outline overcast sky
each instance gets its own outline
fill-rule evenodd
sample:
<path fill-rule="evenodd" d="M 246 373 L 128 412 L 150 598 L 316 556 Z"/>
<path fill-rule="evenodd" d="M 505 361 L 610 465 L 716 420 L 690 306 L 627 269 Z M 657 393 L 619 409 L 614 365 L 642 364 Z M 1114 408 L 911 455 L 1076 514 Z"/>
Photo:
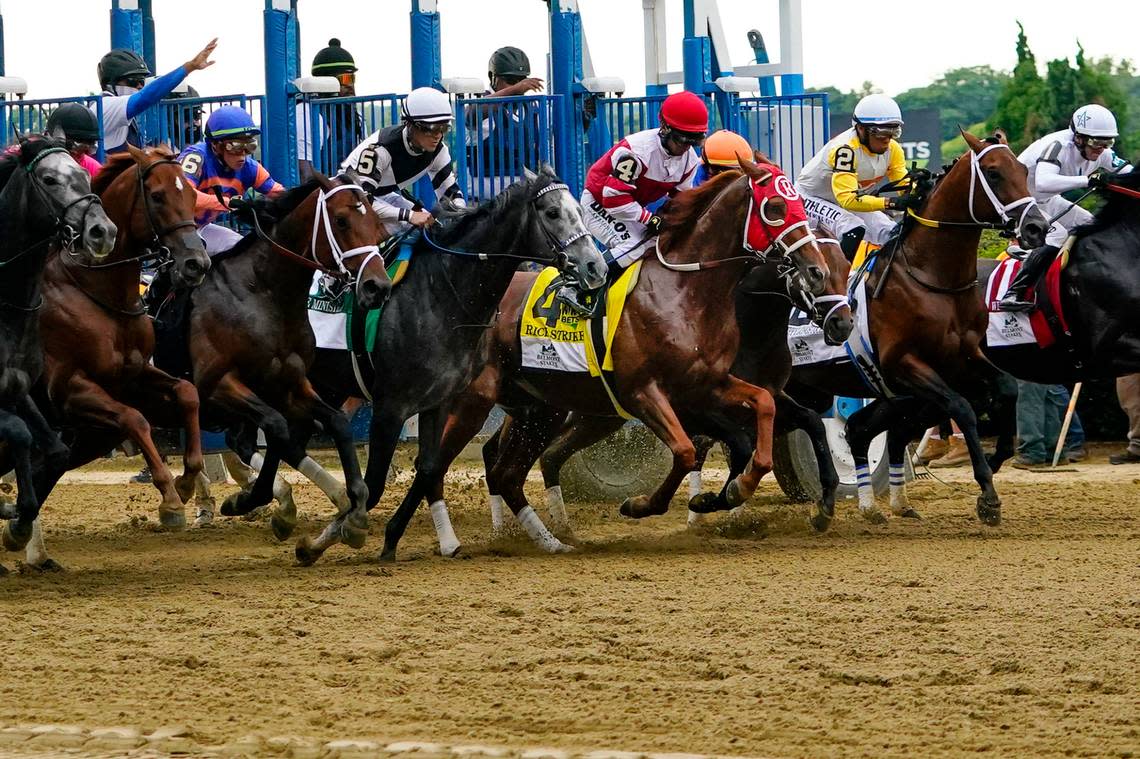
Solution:
<path fill-rule="evenodd" d="M 803 0 L 805 82 L 855 90 L 866 79 L 888 94 L 926 84 L 949 68 L 986 63 L 1008 71 L 1015 61 L 1016 20 L 1022 20 L 1039 62 L 1075 53 L 1078 38 L 1089 56 L 1123 58 L 1136 55 L 1135 30 L 1140 27 L 1140 1 L 1105 0 L 1085 6 L 1071 0 L 913 0 L 897 3 Z M 95 64 L 109 46 L 109 0 L 0 0 L 4 20 L 7 73 L 27 79 L 30 97 L 54 97 L 85 94 L 96 89 Z M 153 0 L 159 74 L 192 57 L 213 35 L 219 37 L 214 66 L 189 78 L 201 94 L 263 93 L 262 0 Z M 407 90 L 410 81 L 409 0 L 301 0 L 302 65 L 306 72 L 314 54 L 335 35 L 354 56 L 360 69 L 357 90 L 361 95 Z M 444 76 L 485 77 L 490 51 L 510 43 L 526 50 L 537 75 L 543 75 L 548 47 L 546 4 L 539 0 L 440 0 Z M 641 0 L 579 0 L 597 75 L 623 77 L 630 95 L 643 92 L 644 72 Z M 745 33 L 755 27 L 763 32 L 773 59 L 779 57 L 778 0 L 718 0 L 734 66 L 753 62 Z M 666 5 L 670 43 L 668 68 L 679 70 L 682 32 L 681 0 L 658 0 Z"/>

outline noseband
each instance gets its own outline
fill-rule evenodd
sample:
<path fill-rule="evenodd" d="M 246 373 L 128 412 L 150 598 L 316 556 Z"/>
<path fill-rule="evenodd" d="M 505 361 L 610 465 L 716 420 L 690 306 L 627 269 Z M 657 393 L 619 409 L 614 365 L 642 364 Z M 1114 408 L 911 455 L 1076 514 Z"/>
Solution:
<path fill-rule="evenodd" d="M 32 245 L 4 262 L 0 262 L 0 266 L 9 264 L 41 245 L 55 240 L 69 253 L 74 254 L 76 243 L 82 234 L 66 223 L 66 217 L 71 208 L 81 203 L 86 203 L 81 219 L 84 223 L 93 205 L 102 205 L 100 198 L 93 193 L 83 195 L 64 206 L 57 215 L 54 209 L 56 205 L 35 173 L 35 168 L 41 160 L 52 154 L 68 152 L 59 146 L 42 150 L 25 168 L 32 186 L 40 200 L 51 210 L 54 230 L 50 236 Z"/>

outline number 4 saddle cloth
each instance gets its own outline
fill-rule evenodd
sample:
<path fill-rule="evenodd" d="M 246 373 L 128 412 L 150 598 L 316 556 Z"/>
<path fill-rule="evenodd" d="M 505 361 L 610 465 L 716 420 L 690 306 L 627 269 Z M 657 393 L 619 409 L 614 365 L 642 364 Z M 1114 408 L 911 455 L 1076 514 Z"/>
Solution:
<path fill-rule="evenodd" d="M 557 284 L 551 285 L 560 274 L 554 267 L 547 267 L 539 275 L 531 287 L 520 319 L 519 332 L 522 366 L 525 371 L 546 372 L 583 372 L 599 378 L 605 387 L 619 414 L 630 417 L 619 405 L 613 392 L 613 365 L 612 347 L 622 312 L 629 295 L 637 284 L 641 264 L 638 260 L 607 286 L 601 297 L 605 299 L 598 315 L 588 320 L 556 300 Z"/>

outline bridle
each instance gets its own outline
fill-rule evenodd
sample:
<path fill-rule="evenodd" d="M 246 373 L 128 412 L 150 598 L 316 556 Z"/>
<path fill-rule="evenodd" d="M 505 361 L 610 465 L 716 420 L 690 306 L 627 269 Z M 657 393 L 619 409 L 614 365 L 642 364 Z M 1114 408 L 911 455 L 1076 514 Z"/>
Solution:
<path fill-rule="evenodd" d="M 564 191 L 573 196 L 566 184 L 559 182 L 553 182 L 535 193 L 534 197 L 530 199 L 529 204 L 534 206 L 538 220 L 538 224 L 550 248 L 550 258 L 540 259 L 532 255 L 516 254 L 496 251 L 491 253 L 459 250 L 448 247 L 436 242 L 432 237 L 428 229 L 423 229 L 423 237 L 434 249 L 451 255 L 473 257 L 486 261 L 492 258 L 501 258 L 535 262 L 554 266 L 562 271 L 569 265 L 569 258 L 566 252 L 570 246 L 579 240 L 590 238 L 590 232 L 584 228 L 564 240 L 559 239 L 542 221 L 542 215 L 537 206 L 539 199 L 552 192 Z"/>

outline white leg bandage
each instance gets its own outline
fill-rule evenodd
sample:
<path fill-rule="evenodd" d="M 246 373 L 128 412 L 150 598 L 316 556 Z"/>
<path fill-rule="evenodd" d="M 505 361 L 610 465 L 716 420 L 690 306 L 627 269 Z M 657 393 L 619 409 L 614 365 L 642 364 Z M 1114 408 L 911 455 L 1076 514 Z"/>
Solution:
<path fill-rule="evenodd" d="M 430 505 L 431 516 L 438 537 L 441 555 L 447 558 L 454 557 L 458 552 L 461 545 L 453 529 L 447 508 L 444 500 L 437 500 Z"/>
<path fill-rule="evenodd" d="M 560 553 L 572 550 L 569 546 L 564 544 L 551 534 L 532 507 L 528 505 L 517 514 L 517 518 L 533 541 L 537 545 L 543 550 L 549 553 Z"/>

